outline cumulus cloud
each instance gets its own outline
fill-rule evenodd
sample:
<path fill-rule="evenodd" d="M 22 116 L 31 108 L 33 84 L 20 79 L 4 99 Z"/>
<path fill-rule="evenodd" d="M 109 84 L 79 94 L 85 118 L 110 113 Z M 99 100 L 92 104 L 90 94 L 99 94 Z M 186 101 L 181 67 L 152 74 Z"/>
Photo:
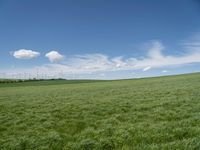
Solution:
<path fill-rule="evenodd" d="M 45 55 L 49 60 L 50 62 L 54 63 L 62 61 L 64 58 L 65 57 L 58 52 L 56 51 L 51 51 L 45 54 L 47 55 Z"/>
<path fill-rule="evenodd" d="M 29 59 L 37 57 L 41 54 L 40 53 L 35 51 L 23 49 L 19 49 L 21 50 L 14 51 L 13 56 L 18 59 Z"/>

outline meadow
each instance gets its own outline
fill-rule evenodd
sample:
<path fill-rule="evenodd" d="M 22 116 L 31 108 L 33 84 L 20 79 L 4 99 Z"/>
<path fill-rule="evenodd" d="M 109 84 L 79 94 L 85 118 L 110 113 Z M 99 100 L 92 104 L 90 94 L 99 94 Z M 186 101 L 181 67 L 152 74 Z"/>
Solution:
<path fill-rule="evenodd" d="M 56 81 L 39 81 L 35 82 L 0 84 L 0 149 L 3 150 L 94 150 L 139 150 L 182 149 L 187 150 L 196 149 L 200 149 L 200 72 L 194 74 L 180 75 L 174 76 L 112 81 L 82 81 L 78 82 Z"/>

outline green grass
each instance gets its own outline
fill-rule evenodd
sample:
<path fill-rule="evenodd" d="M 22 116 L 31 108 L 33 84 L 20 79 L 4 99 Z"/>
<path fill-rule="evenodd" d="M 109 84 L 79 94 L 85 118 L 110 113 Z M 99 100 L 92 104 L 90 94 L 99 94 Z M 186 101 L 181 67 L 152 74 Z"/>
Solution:
<path fill-rule="evenodd" d="M 25 149 L 44 150 L 102 150 L 127 150 L 142 149 L 140 150 L 181 149 L 188 150 L 200 148 L 200 73 L 176 76 L 152 78 L 129 80 L 107 81 L 84 83 L 58 84 L 54 81 L 43 84 L 27 83 L 22 83 L 13 85 L 11 84 L 2 84 L 0 87 L 0 150 L 21 150 Z"/>

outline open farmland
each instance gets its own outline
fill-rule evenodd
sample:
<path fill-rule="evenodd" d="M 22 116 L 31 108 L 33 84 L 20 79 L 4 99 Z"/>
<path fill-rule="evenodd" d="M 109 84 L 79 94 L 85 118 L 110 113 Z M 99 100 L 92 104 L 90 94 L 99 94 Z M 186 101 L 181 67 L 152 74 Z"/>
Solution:
<path fill-rule="evenodd" d="M 26 149 L 49 150 L 94 150 L 109 150 L 113 149 L 120 150 L 139 149 L 143 150 L 148 149 L 189 149 L 200 149 L 200 73 L 175 76 L 140 79 L 111 81 L 102 81 L 100 82 L 94 81 L 79 83 L 68 83 L 64 81 L 58 84 L 58 81 L 41 81 L 41 84 L 35 82 L 0 84 L 0 149 L 21 150 Z"/>

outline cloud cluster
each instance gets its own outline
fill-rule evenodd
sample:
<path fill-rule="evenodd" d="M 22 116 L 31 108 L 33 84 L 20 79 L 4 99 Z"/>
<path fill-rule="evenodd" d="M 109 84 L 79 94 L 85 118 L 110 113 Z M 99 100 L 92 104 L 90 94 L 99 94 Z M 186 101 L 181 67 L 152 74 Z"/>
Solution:
<path fill-rule="evenodd" d="M 167 67 L 172 66 L 178 66 L 190 63 L 193 63 L 200 62 L 200 50 L 199 52 L 195 51 L 190 52 L 180 56 L 175 56 L 165 55 L 163 54 L 164 48 L 164 47 L 161 42 L 155 41 L 154 41 L 148 51 L 146 57 L 140 58 L 142 59 L 134 58 L 130 58 L 124 59 L 124 58 L 120 56 L 120 57 L 109 58 L 108 56 L 101 54 L 76 55 L 68 59 L 64 62 L 61 64 L 58 63 L 46 64 L 42 66 L 38 67 L 41 71 L 47 73 L 51 74 L 55 72 L 59 72 L 62 71 L 62 72 L 67 74 L 72 73 L 79 74 L 84 73 L 105 72 L 109 71 L 136 70 L 149 71 L 150 69 Z"/>
<path fill-rule="evenodd" d="M 150 66 L 148 67 L 155 68 L 159 68 L 169 66 L 174 66 L 187 64 L 192 63 L 196 63 L 200 62 L 200 47 L 196 47 L 195 50 L 193 49 L 184 54 L 183 54 L 179 56 L 164 55 L 162 51 L 164 50 L 164 47 L 161 42 L 155 41 L 152 43 L 152 47 L 149 49 L 148 54 L 145 58 L 141 59 L 136 59 L 135 64 L 134 62 L 134 67 L 137 68 L 144 68 Z"/>
<path fill-rule="evenodd" d="M 64 63 L 66 64 L 61 64 L 60 63 L 59 68 L 67 71 L 67 72 L 71 71 L 79 73 L 82 72 L 89 72 L 104 71 L 108 71 L 129 70 L 140 70 L 147 71 L 154 68 L 161 68 L 171 66 L 178 66 L 191 63 L 196 63 L 200 62 L 200 46 L 198 49 L 199 51 L 192 51 L 179 56 L 164 55 L 163 52 L 165 48 L 164 47 L 162 43 L 158 41 L 153 41 L 155 42 L 152 42 L 151 46 L 148 50 L 146 56 L 140 59 L 141 58 L 136 58 L 130 57 L 132 58 L 123 59 L 123 57 L 119 57 L 109 58 L 108 56 L 101 54 L 95 54 L 81 55 L 75 56 L 69 59 Z M 51 67 L 56 68 L 58 68 L 58 64 L 51 64 Z"/>
<path fill-rule="evenodd" d="M 13 56 L 18 59 L 29 59 L 37 57 L 41 54 L 40 53 L 35 51 L 23 49 L 21 49 L 17 51 L 14 51 Z"/>
<path fill-rule="evenodd" d="M 52 51 L 45 54 L 47 55 L 45 55 L 49 60 L 50 62 L 54 63 L 62 61 L 64 58 L 65 57 L 58 52 L 56 51 Z"/>
<path fill-rule="evenodd" d="M 195 63 L 200 63 L 200 43 L 187 43 L 187 49 L 189 50 L 181 55 L 174 56 L 172 55 L 167 55 L 163 53 L 165 48 L 161 42 L 157 41 L 153 41 L 147 51 L 146 55 L 141 58 L 137 58 L 131 57 L 126 59 L 121 56 L 111 58 L 106 55 L 102 54 L 92 54 L 80 55 L 76 55 L 67 59 L 60 64 L 59 61 L 63 60 L 64 56 L 60 54 L 56 51 L 52 51 L 44 55 L 49 59 L 51 63 L 29 69 L 24 69 L 24 72 L 32 73 L 37 71 L 35 70 L 41 70 L 39 71 L 48 74 L 56 74 L 60 72 L 67 74 L 77 74 L 90 73 L 101 72 L 114 71 L 135 70 L 148 71 L 152 69 L 158 68 L 162 68 L 173 66 L 181 66 L 186 64 Z M 35 57 L 35 55 L 40 55 L 36 52 L 30 51 L 33 55 L 29 56 L 29 58 Z M 24 53 L 21 58 L 27 58 L 28 53 Z M 19 53 L 17 56 L 15 53 L 15 58 L 19 57 Z M 165 73 L 168 71 L 163 71 L 161 72 Z"/>
<path fill-rule="evenodd" d="M 40 54 L 41 53 L 32 50 L 22 49 L 18 50 L 13 52 L 15 53 L 11 53 L 15 58 L 20 59 L 31 59 L 39 56 Z M 46 52 L 45 57 L 47 57 L 48 58 L 50 62 L 55 63 L 59 62 L 63 60 L 64 60 L 64 56 L 59 53 L 60 52 L 55 51 L 51 51 L 47 53 Z"/>

